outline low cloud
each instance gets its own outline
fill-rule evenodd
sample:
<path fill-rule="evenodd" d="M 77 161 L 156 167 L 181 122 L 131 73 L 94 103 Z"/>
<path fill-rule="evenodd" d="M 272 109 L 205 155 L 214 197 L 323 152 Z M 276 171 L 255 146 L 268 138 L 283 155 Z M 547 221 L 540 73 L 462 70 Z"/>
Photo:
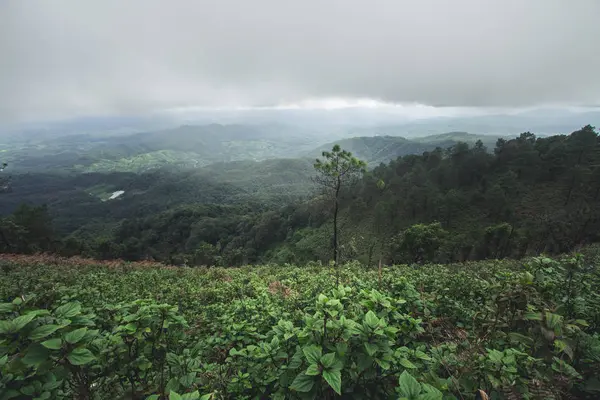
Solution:
<path fill-rule="evenodd" d="M 596 0 L 497 0 L 413 1 L 311 0 L 291 2 L 276 0 L 164 1 L 160 0 L 44 1 L 3 0 L 0 5 L 0 122 L 110 113 L 127 114 L 182 107 L 243 107 L 305 104 L 323 99 L 359 99 L 367 104 L 394 103 L 462 107 L 524 107 L 543 104 L 600 104 L 600 23 L 600 2 Z"/>

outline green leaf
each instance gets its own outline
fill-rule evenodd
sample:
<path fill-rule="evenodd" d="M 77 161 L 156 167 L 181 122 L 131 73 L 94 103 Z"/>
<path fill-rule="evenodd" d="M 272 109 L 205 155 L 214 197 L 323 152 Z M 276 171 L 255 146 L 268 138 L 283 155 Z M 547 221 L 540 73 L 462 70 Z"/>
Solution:
<path fill-rule="evenodd" d="M 14 333 L 13 330 L 13 324 L 10 322 L 12 321 L 0 321 L 0 334 Z"/>
<path fill-rule="evenodd" d="M 379 366 L 385 370 L 387 370 L 390 368 L 390 364 L 387 360 L 379 359 L 375 359 L 375 361 Z"/>
<path fill-rule="evenodd" d="M 408 369 L 415 369 L 417 368 L 412 362 L 407 359 L 403 358 L 402 357 L 399 361 L 400 364 L 404 367 Z"/>
<path fill-rule="evenodd" d="M 418 350 L 416 350 L 415 355 L 418 358 L 422 360 L 429 361 L 431 360 L 431 357 L 427 355 L 427 354 L 422 351 Z"/>
<path fill-rule="evenodd" d="M 38 340 L 50 335 L 60 328 L 60 326 L 58 325 L 50 324 L 48 325 L 43 325 L 36 328 L 29 334 L 29 338 L 32 340 Z"/>
<path fill-rule="evenodd" d="M 160 396 L 156 394 L 148 396 L 145 400 L 159 400 Z"/>
<path fill-rule="evenodd" d="M 71 318 L 75 316 L 80 313 L 81 307 L 80 303 L 75 302 L 71 302 L 58 307 L 55 311 L 55 315 L 60 318 Z"/>
<path fill-rule="evenodd" d="M 541 313 L 529 312 L 524 314 L 524 318 L 528 320 L 536 320 L 541 321 L 543 318 Z"/>
<path fill-rule="evenodd" d="M 365 316 L 365 320 L 366 324 L 372 328 L 376 327 L 379 323 L 379 320 L 373 311 L 369 310 Z"/>
<path fill-rule="evenodd" d="M 182 376 L 179 380 L 179 381 L 184 388 L 185 388 L 191 387 L 195 380 L 197 375 L 196 372 L 192 372 Z"/>
<path fill-rule="evenodd" d="M 306 373 L 302 372 L 296 376 L 289 389 L 301 392 L 309 392 L 313 387 L 315 382 L 313 377 L 305 374 Z"/>
<path fill-rule="evenodd" d="M 172 377 L 167 383 L 166 387 L 165 385 L 165 390 L 166 392 L 175 391 L 179 389 L 180 385 L 179 381 L 177 377 Z"/>
<path fill-rule="evenodd" d="M 0 313 L 8 313 L 12 311 L 14 307 L 12 303 L 0 303 Z"/>
<path fill-rule="evenodd" d="M 311 345 L 309 346 L 305 346 L 302 350 L 306 358 L 310 364 L 318 364 L 322 355 L 322 349 L 319 347 L 315 345 Z"/>
<path fill-rule="evenodd" d="M 440 391 L 440 393 L 431 393 L 427 392 L 429 393 L 423 393 L 419 395 L 417 399 L 420 400 L 443 400 L 443 395 Z"/>
<path fill-rule="evenodd" d="M 212 394 L 205 394 L 200 397 L 200 400 L 210 400 L 212 398 Z"/>
<path fill-rule="evenodd" d="M 182 396 L 178 394 L 178 393 L 174 391 L 170 391 L 169 396 L 169 400 L 182 400 Z"/>
<path fill-rule="evenodd" d="M 327 382 L 334 390 L 339 395 L 341 395 L 341 371 L 339 370 L 326 371 L 328 370 L 324 371 L 323 372 L 323 377 Z"/>
<path fill-rule="evenodd" d="M 421 385 L 423 393 L 420 394 L 418 398 L 420 400 L 442 400 L 443 398 L 443 393 L 436 388 L 428 384 L 424 383 L 421 384 Z"/>
<path fill-rule="evenodd" d="M 95 357 L 91 351 L 87 349 L 83 348 L 75 348 L 67 357 L 70 363 L 77 366 L 87 364 L 95 360 Z"/>
<path fill-rule="evenodd" d="M 182 395 L 182 399 L 185 400 L 196 400 L 200 399 L 200 396 L 199 391 L 193 391 L 195 392 L 186 393 Z"/>
<path fill-rule="evenodd" d="M 42 363 L 48 359 L 49 353 L 47 349 L 43 346 L 39 344 L 35 343 L 28 348 L 26 353 L 22 360 L 25 365 L 38 365 Z"/>
<path fill-rule="evenodd" d="M 378 350 L 378 346 L 379 345 L 366 342 L 365 341 L 364 346 L 366 351 L 369 356 L 373 356 Z"/>
<path fill-rule="evenodd" d="M 533 345 L 533 339 L 529 337 L 515 332 L 512 332 L 508 334 L 508 336 L 511 341 L 523 344 L 529 346 Z"/>
<path fill-rule="evenodd" d="M 166 358 L 167 364 L 172 367 L 180 365 L 179 364 L 179 359 L 177 355 L 173 353 L 169 352 L 171 353 L 167 353 Z"/>
<path fill-rule="evenodd" d="M 30 314 L 23 315 L 16 318 L 11 321 L 12 327 L 12 332 L 10 333 L 15 333 L 19 331 L 24 327 L 36 317 L 36 313 L 28 313 Z"/>
<path fill-rule="evenodd" d="M 330 353 L 323 355 L 320 360 L 321 364 L 323 365 L 325 369 L 331 369 L 335 363 L 336 361 L 336 353 Z"/>
<path fill-rule="evenodd" d="M 315 364 L 311 364 L 307 369 L 305 372 L 306 375 L 311 376 L 315 376 L 320 375 L 321 372 L 319 366 Z"/>
<path fill-rule="evenodd" d="M 79 342 L 85 335 L 87 331 L 87 327 L 83 327 L 75 330 L 68 333 L 64 336 L 65 341 L 71 344 L 75 344 Z"/>
<path fill-rule="evenodd" d="M 410 400 L 417 400 L 418 396 L 421 391 L 421 387 L 417 380 L 409 373 L 405 371 L 399 376 L 399 391 L 402 396 L 407 398 Z"/>
<path fill-rule="evenodd" d="M 60 349 L 62 345 L 62 340 L 59 338 L 53 338 L 55 339 L 50 339 L 43 342 L 41 344 L 45 347 L 49 349 L 56 350 Z"/>

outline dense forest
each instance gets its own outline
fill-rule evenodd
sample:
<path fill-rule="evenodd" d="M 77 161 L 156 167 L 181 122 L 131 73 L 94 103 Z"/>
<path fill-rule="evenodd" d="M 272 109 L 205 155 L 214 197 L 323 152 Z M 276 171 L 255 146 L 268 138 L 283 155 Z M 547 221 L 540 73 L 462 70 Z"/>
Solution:
<path fill-rule="evenodd" d="M 528 131 L 513 139 L 498 139 L 493 149 L 487 148 L 481 140 L 472 145 L 460 142 L 448 147 L 404 156 L 366 171 L 360 178 L 341 188 L 339 195 L 339 255 L 341 261 L 355 259 L 367 264 L 408 262 L 413 263 L 436 262 L 440 263 L 491 258 L 519 257 L 542 253 L 557 254 L 600 240 L 600 144 L 597 132 L 589 125 L 569 135 L 538 137 Z M 79 254 L 100 259 L 153 260 L 176 264 L 233 266 L 260 262 L 293 263 L 331 260 L 333 212 L 333 198 L 309 180 L 315 173 L 308 161 L 298 159 L 214 164 L 202 172 L 158 170 L 143 174 L 122 173 L 102 174 L 82 174 L 71 176 L 20 175 L 13 177 L 13 185 L 27 187 L 32 197 L 51 192 L 50 205 L 17 205 L 20 198 L 5 196 L 15 211 L 1 220 L 2 251 L 29 253 L 47 251 L 68 255 Z M 72 190 L 76 186 L 101 187 L 108 182 L 109 191 L 119 188 L 144 195 L 105 202 Z"/>
<path fill-rule="evenodd" d="M 597 399 L 600 392 L 600 304 L 598 267 L 600 258 L 600 141 L 594 128 L 588 125 L 569 135 L 539 137 L 527 132 L 488 149 L 481 140 L 405 155 L 374 168 L 337 144 L 314 161 L 286 159 L 217 163 L 197 169 L 160 168 L 143 173 L 29 174 L 3 175 L 2 209 L 11 211 L 0 220 L 0 399 L 51 399 L 216 400 L 245 399 L 544 400 Z M 370 149 L 390 149 L 388 138 L 383 145 L 360 139 Z"/>

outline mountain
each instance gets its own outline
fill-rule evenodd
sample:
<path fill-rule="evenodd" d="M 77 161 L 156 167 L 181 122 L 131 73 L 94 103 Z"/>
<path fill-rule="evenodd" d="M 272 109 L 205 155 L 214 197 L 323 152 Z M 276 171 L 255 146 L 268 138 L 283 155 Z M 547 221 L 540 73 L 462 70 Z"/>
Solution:
<path fill-rule="evenodd" d="M 311 151 L 309 154 L 312 158 L 320 156 L 322 151 L 329 151 L 336 143 L 344 149 L 353 153 L 353 155 L 367 162 L 371 167 L 394 160 L 399 157 L 412 154 L 419 155 L 424 152 L 433 150 L 437 147 L 445 149 L 454 145 L 459 142 L 463 142 L 473 144 L 479 140 L 481 140 L 487 148 L 492 150 L 499 136 L 469 134 L 465 132 L 451 132 L 442 134 L 409 139 L 398 136 L 375 136 L 355 137 L 341 140 L 321 146 Z"/>
<path fill-rule="evenodd" d="M 214 163 L 244 160 L 258 161 L 276 158 L 293 158 L 299 156 L 313 148 L 315 144 L 327 141 L 318 132 L 276 124 L 264 125 L 230 125 L 211 124 L 197 126 L 187 125 L 170 129 L 132 134 L 102 136 L 87 134 L 71 135 L 37 139 L 22 139 L 0 144 L 0 150 L 3 154 L 3 162 L 8 162 L 13 170 L 38 171 L 56 170 L 86 172 L 124 171 L 140 173 L 166 166 L 180 168 L 195 168 Z"/>

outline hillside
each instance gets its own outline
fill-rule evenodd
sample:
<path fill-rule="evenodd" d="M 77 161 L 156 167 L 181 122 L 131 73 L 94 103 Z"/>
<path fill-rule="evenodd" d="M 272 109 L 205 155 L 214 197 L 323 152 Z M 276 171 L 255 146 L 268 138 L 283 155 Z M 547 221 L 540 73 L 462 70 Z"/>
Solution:
<path fill-rule="evenodd" d="M 453 132 L 438 135 L 411 138 L 410 140 L 400 136 L 373 136 L 355 137 L 339 140 L 334 143 L 325 144 L 310 152 L 310 156 L 316 157 L 320 156 L 321 152 L 326 150 L 330 150 L 334 144 L 338 144 L 343 148 L 353 153 L 357 157 L 367 162 L 369 166 L 374 167 L 382 163 L 386 163 L 399 157 L 412 154 L 420 155 L 424 152 L 433 150 L 437 147 L 445 149 L 454 145 L 460 142 L 474 144 L 481 139 L 485 146 L 492 150 L 499 136 L 477 135 L 471 134 L 464 132 Z"/>
<path fill-rule="evenodd" d="M 46 256 L 0 255 L 1 341 L 0 368 L 3 378 L 0 393 L 12 393 L 19 398 L 154 399 L 166 392 L 169 398 L 206 399 L 273 398 L 410 398 L 435 400 L 469 398 L 479 389 L 493 398 L 510 399 L 514 393 L 536 393 L 538 398 L 594 398 L 598 395 L 597 372 L 600 367 L 600 310 L 598 249 L 586 249 L 587 256 L 529 259 L 521 261 L 488 261 L 456 265 L 424 265 L 417 269 L 404 265 L 387 266 L 378 271 L 355 263 L 332 269 L 316 263 L 306 266 L 276 265 L 235 268 L 186 268 L 147 263 L 99 262 L 80 258 L 68 259 Z"/>
<path fill-rule="evenodd" d="M 170 167 L 183 169 L 200 167 L 213 163 L 246 160 L 259 161 L 276 158 L 292 158 L 302 155 L 319 143 L 324 141 L 319 134 L 314 131 L 279 125 L 229 125 L 211 124 L 205 125 L 184 126 L 166 130 L 117 135 L 92 135 L 84 134 L 35 139 L 16 139 L 0 145 L 0 149 L 6 162 L 16 171 L 37 172 L 57 171 L 80 172 L 129 172 L 140 173 L 164 167 Z"/>
<path fill-rule="evenodd" d="M 186 171 L 163 169 L 141 174 L 130 173 L 55 175 L 26 174 L 14 179 L 11 192 L 3 194 L 1 227 L 5 237 L 2 250 L 32 252 L 45 249 L 102 258 L 152 259 L 174 263 L 233 265 L 262 262 L 301 263 L 317 260 L 327 262 L 331 255 L 331 199 L 309 180 L 314 173 L 310 160 L 273 159 L 260 162 L 242 161 L 215 164 Z M 600 147 L 597 134 L 591 126 L 587 126 L 571 134 L 541 138 L 527 132 L 511 140 L 499 139 L 493 149 L 477 144 L 459 143 L 448 149 L 406 155 L 370 170 L 353 186 L 340 191 L 339 235 L 343 260 L 356 259 L 370 265 L 380 259 L 384 262 L 447 262 L 567 252 L 585 244 L 600 241 Z M 375 137 L 355 140 L 356 150 L 382 155 L 414 142 L 401 138 Z M 35 225 L 34 220 L 52 218 L 53 235 L 45 224 Z M 17 207 L 22 201 L 37 205 L 48 204 L 46 209 Z M 412 245 L 406 235 L 416 235 Z"/>

